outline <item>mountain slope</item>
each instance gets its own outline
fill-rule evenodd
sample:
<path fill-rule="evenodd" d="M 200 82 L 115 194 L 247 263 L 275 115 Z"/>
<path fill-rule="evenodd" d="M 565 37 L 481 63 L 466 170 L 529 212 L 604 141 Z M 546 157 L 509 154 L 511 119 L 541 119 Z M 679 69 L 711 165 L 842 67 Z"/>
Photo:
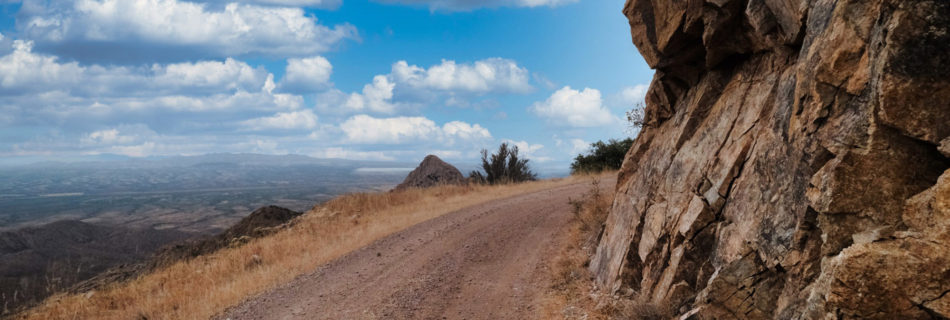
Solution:
<path fill-rule="evenodd" d="M 112 267 L 141 261 L 163 245 L 189 236 L 189 234 L 168 230 L 144 230 L 95 225 L 77 221 L 60 221 L 38 227 L 32 227 L 9 232 L 0 232 L 0 305 L 5 306 L 5 310 L 12 311 L 20 306 L 32 304 L 49 295 L 67 288 L 80 281 L 87 279 Z"/>

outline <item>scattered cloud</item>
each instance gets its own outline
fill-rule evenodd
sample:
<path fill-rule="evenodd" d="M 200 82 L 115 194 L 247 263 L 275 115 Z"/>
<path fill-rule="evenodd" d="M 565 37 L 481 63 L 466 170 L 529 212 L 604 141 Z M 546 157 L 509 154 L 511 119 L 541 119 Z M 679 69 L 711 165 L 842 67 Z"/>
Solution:
<path fill-rule="evenodd" d="M 425 68 L 400 61 L 393 64 L 390 73 L 374 76 L 371 83 L 365 85 L 361 91 L 347 94 L 337 89 L 332 89 L 318 94 L 316 107 L 322 111 L 333 113 L 361 113 L 394 114 L 409 108 L 436 103 L 446 106 L 484 108 L 496 107 L 499 103 L 493 99 L 483 99 L 472 102 L 470 98 L 492 93 L 501 94 L 514 93 L 523 94 L 532 91 L 529 72 L 512 60 L 497 58 L 490 58 L 469 63 L 459 64 L 450 60 L 444 60 L 439 64 Z"/>
<path fill-rule="evenodd" d="M 319 91 L 330 86 L 330 77 L 332 73 L 332 65 L 326 58 L 319 56 L 309 58 L 293 59 L 288 59 L 285 74 L 280 84 L 280 88 L 284 91 L 299 93 L 306 93 Z"/>
<path fill-rule="evenodd" d="M 517 146 L 520 153 L 524 155 L 529 156 L 544 148 L 544 146 L 540 144 L 531 144 L 526 141 L 518 141 L 507 139 L 503 139 L 502 141 L 510 145 Z"/>
<path fill-rule="evenodd" d="M 457 140 L 491 139 L 491 135 L 489 131 L 477 124 L 470 124 L 459 121 L 452 121 L 440 127 L 433 121 L 424 117 L 406 117 L 376 118 L 366 115 L 358 115 L 350 118 L 341 124 L 340 127 L 349 142 L 368 144 L 403 144 L 407 143 L 431 141 L 443 142 L 449 145 L 453 144 Z"/>
<path fill-rule="evenodd" d="M 342 3 L 342 0 L 235 0 L 202 0 L 194 2 L 220 3 L 221 4 L 234 3 L 232 2 L 251 4 L 266 6 L 297 7 L 326 8 L 330 9 L 339 7 Z"/>
<path fill-rule="evenodd" d="M 585 141 L 581 139 L 576 139 L 576 138 L 570 140 L 571 144 L 571 155 L 582 154 L 587 152 L 590 148 L 590 143 Z"/>
<path fill-rule="evenodd" d="M 545 88 L 549 90 L 553 90 L 557 88 L 557 84 L 550 80 L 550 79 L 539 73 L 535 72 L 536 73 L 532 73 L 532 77 L 535 81 L 536 82 L 540 84 Z"/>
<path fill-rule="evenodd" d="M 548 162 L 552 160 L 552 158 L 548 156 L 542 155 L 539 151 L 545 147 L 541 144 L 532 144 L 528 142 L 523 140 L 519 141 L 508 139 L 503 139 L 502 142 L 509 143 L 507 144 L 515 146 L 518 148 L 520 157 L 528 159 L 535 162 Z"/>
<path fill-rule="evenodd" d="M 13 51 L 0 57 L 0 98 L 0 109 L 18 114 L 48 111 L 59 115 L 81 113 L 100 114 L 121 111 L 151 111 L 162 109 L 184 112 L 199 112 L 211 110 L 285 110 L 299 108 L 303 101 L 299 96 L 273 93 L 273 76 L 261 67 L 253 68 L 243 62 L 230 58 L 223 61 L 205 61 L 138 67 L 88 65 L 82 66 L 75 62 L 60 63 L 57 57 L 32 52 L 32 41 L 15 40 L 13 44 Z"/>
<path fill-rule="evenodd" d="M 15 30 L 0 35 L 0 135 L 8 142 L 0 145 L 0 155 L 117 154 L 132 156 L 177 155 L 225 152 L 298 153 L 324 158 L 379 160 L 413 159 L 430 152 L 447 158 L 476 160 L 480 149 L 494 147 L 503 140 L 518 147 L 525 156 L 537 162 L 551 161 L 549 156 L 578 146 L 584 140 L 564 138 L 553 151 L 521 139 L 533 140 L 531 134 L 498 141 L 479 123 L 429 119 L 427 107 L 442 107 L 484 119 L 523 121 L 523 110 L 500 109 L 523 95 L 558 88 L 556 83 L 508 58 L 457 61 L 448 59 L 429 65 L 414 65 L 404 60 L 391 64 L 358 89 L 337 90 L 333 81 L 334 65 L 321 55 L 349 39 L 358 40 L 357 30 L 349 24 L 328 25 L 303 8 L 332 8 L 341 5 L 342 0 L 24 0 L 16 13 Z M 565 86 L 546 99 L 531 106 L 531 112 L 565 128 L 557 129 L 568 137 L 587 137 L 580 132 L 619 120 L 609 112 L 599 91 L 588 88 L 578 91 Z M 467 10 L 485 7 L 553 7 L 577 0 L 444 0 L 440 1 L 394 0 L 387 2 L 422 5 L 441 10 Z M 627 88 L 616 96 L 628 101 L 642 97 L 639 86 Z M 284 71 L 270 72 L 281 60 L 287 61 Z"/>
<path fill-rule="evenodd" d="M 405 117 L 383 118 L 374 118 L 367 115 L 357 115 L 345 121 L 340 126 L 350 142 L 359 143 L 382 144 L 397 144 L 410 142 L 418 140 L 428 139 L 436 135 L 439 128 L 433 121 L 423 117 Z"/>
<path fill-rule="evenodd" d="M 526 7 L 530 8 L 546 6 L 553 7 L 577 2 L 579 0 L 377 0 L 380 2 L 398 4 L 426 6 L 433 10 L 456 11 L 464 11 L 482 8 L 511 7 Z"/>
<path fill-rule="evenodd" d="M 58 63 L 56 57 L 32 54 L 33 43 L 29 41 L 15 40 L 12 45 L 13 51 L 0 58 L 0 93 L 30 93 L 45 88 L 76 84 L 82 79 L 84 69 L 74 62 L 62 64 Z"/>
<path fill-rule="evenodd" d="M 124 132 L 120 133 L 119 129 L 113 128 L 91 132 L 82 139 L 82 144 L 93 145 L 101 145 L 126 144 L 134 142 L 139 138 Z"/>
<path fill-rule="evenodd" d="M 549 98 L 541 102 L 537 102 L 529 108 L 532 112 L 554 124 L 576 127 L 592 127 L 616 124 L 621 120 L 614 115 L 604 106 L 600 91 L 595 89 L 586 88 L 582 91 L 575 90 L 567 85 L 552 94 Z"/>
<path fill-rule="evenodd" d="M 396 159 L 392 157 L 385 154 L 387 153 L 380 151 L 362 151 L 347 149 L 340 147 L 330 147 L 308 154 L 312 157 L 319 158 L 350 159 L 353 160 L 366 160 L 389 161 Z"/>
<path fill-rule="evenodd" d="M 137 79 L 143 82 L 147 81 L 153 83 L 152 88 L 169 88 L 175 90 L 214 92 L 242 90 L 247 91 L 256 91 L 261 89 L 269 74 L 264 68 L 254 68 L 243 62 L 228 57 L 225 61 L 206 61 L 179 63 L 164 65 L 154 64 L 151 69 L 153 79 Z M 114 87 L 114 83 L 105 85 L 102 87 Z M 126 77 L 133 77 L 138 76 L 133 74 L 127 74 Z M 137 75 L 144 78 L 149 75 Z M 128 69 L 118 68 L 124 72 Z"/>
<path fill-rule="evenodd" d="M 393 64 L 391 75 L 396 82 L 417 89 L 474 93 L 527 93 L 533 89 L 529 82 L 529 72 L 512 60 L 500 58 L 490 58 L 477 61 L 471 64 L 459 64 L 451 60 L 443 60 L 440 64 L 432 66 L 427 69 L 414 65 L 410 65 L 405 61 L 399 61 Z"/>
<path fill-rule="evenodd" d="M 364 86 L 362 93 L 352 93 L 343 104 L 343 108 L 348 111 L 355 112 L 363 112 L 368 111 L 389 114 L 395 112 L 396 106 L 392 103 L 393 93 L 395 86 L 386 76 L 377 75 L 373 78 L 373 82 Z"/>
<path fill-rule="evenodd" d="M 643 103 L 649 86 L 650 85 L 641 84 L 633 86 L 623 87 L 620 92 L 615 95 L 614 99 L 614 103 L 629 109 L 638 104 Z"/>
<path fill-rule="evenodd" d="M 312 129 L 316 127 L 318 122 L 318 117 L 310 109 L 298 111 L 278 113 L 272 116 L 246 120 L 241 123 L 250 129 L 259 131 L 264 130 L 284 130 L 307 129 Z"/>
<path fill-rule="evenodd" d="M 442 131 L 446 137 L 462 139 L 463 140 L 487 139 L 492 137 L 489 131 L 478 124 L 471 124 L 460 121 L 451 121 L 442 126 Z"/>
<path fill-rule="evenodd" d="M 223 6 L 211 6 L 207 4 L 175 0 L 128 1 L 124 0 L 25 0 L 17 17 L 16 25 L 21 39 L 35 40 L 38 45 L 59 55 L 85 61 L 150 61 L 198 56 L 217 58 L 254 54 L 272 56 L 304 56 L 327 51 L 342 40 L 357 37 L 357 30 L 347 23 L 330 27 L 319 24 L 317 19 L 300 8 L 265 6 L 236 3 L 229 3 Z M 315 3 L 319 1 L 289 0 L 258 0 L 253 3 L 288 4 Z"/>
<path fill-rule="evenodd" d="M 37 92 L 64 91 L 79 96 L 112 97 L 119 96 L 123 97 L 175 93 L 185 94 L 216 93 L 235 91 L 258 91 L 262 89 L 270 74 L 263 68 L 253 68 L 243 62 L 229 58 L 223 61 L 206 61 L 179 63 L 163 65 L 154 63 L 151 67 L 134 68 L 130 67 L 90 65 L 82 66 L 75 62 L 60 63 L 58 57 L 33 52 L 33 41 L 15 40 L 12 45 L 14 50 L 6 55 L 0 57 L 0 95 L 28 94 Z"/>

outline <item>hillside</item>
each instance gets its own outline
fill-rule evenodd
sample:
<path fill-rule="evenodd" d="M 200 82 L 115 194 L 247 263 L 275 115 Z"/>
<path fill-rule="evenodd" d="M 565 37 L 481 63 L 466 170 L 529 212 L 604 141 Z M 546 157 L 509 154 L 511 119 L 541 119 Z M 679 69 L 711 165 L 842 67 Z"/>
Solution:
<path fill-rule="evenodd" d="M 518 184 L 495 185 L 444 185 L 425 189 L 413 188 L 400 192 L 357 193 L 345 195 L 315 206 L 290 225 L 264 237 L 237 242 L 215 251 L 198 250 L 202 254 L 164 266 L 129 281 L 101 287 L 91 294 L 66 294 L 53 297 L 37 307 L 17 315 L 17 319 L 126 319 L 130 318 L 197 319 L 211 318 L 255 296 L 291 282 L 299 276 L 311 274 L 346 259 L 347 254 L 378 242 L 397 241 L 402 247 L 395 249 L 365 249 L 359 253 L 363 262 L 345 267 L 341 273 L 367 275 L 369 268 L 384 268 L 380 276 L 391 275 L 393 269 L 425 273 L 435 270 L 419 266 L 442 266 L 448 272 L 458 259 L 471 261 L 473 266 L 489 267 L 488 263 L 501 260 L 519 272 L 499 273 L 513 284 L 531 283 L 540 286 L 512 305 L 531 303 L 534 293 L 543 291 L 547 285 L 532 279 L 543 276 L 544 260 L 524 265 L 524 251 L 539 259 L 549 259 L 557 253 L 557 247 L 548 247 L 570 216 L 568 198 L 582 195 L 588 182 L 585 176 Z M 441 293 L 452 292 L 458 283 L 449 281 L 436 286 Z M 401 301 L 421 306 L 428 300 L 412 300 L 416 295 L 404 291 L 406 299 Z M 383 254 L 397 262 L 415 261 L 409 265 L 380 264 Z M 266 319 L 286 310 L 259 310 Z M 428 257 L 442 255 L 442 264 L 429 264 Z M 499 288 L 499 297 L 509 297 L 511 288 Z M 414 281 L 415 277 L 401 278 L 393 276 L 391 282 Z M 524 207 L 516 204 L 529 200 L 542 205 Z M 551 254 L 537 254 L 538 247 L 547 247 Z M 450 294 L 436 294 L 431 299 L 446 299 Z M 442 242 L 450 233 L 456 233 L 452 241 Z M 311 300 L 287 301 L 298 305 Z M 406 255 L 412 259 L 399 259 L 397 254 Z M 495 272 L 473 273 L 489 276 Z M 399 312 L 414 312 L 411 307 Z M 190 257 L 193 250 L 183 249 Z M 307 300 L 319 297 L 301 296 Z M 396 235 L 405 230 L 412 233 Z"/>
<path fill-rule="evenodd" d="M 656 74 L 647 94 L 646 124 L 624 161 L 606 228 L 590 266 L 601 289 L 644 303 L 668 307 L 673 316 L 707 319 L 925 319 L 950 317 L 950 279 L 948 275 L 950 235 L 950 106 L 950 2 L 937 0 L 745 1 L 682 1 L 628 0 L 624 12 L 630 22 L 633 41 Z"/>
<path fill-rule="evenodd" d="M 24 228 L 20 230 L 0 233 L 0 305 L 4 306 L 3 314 L 17 309 L 21 306 L 32 304 L 52 294 L 68 288 L 79 282 L 92 277 L 110 268 L 125 264 L 136 263 L 143 260 L 160 247 L 174 241 L 180 240 L 192 235 L 172 230 L 143 230 L 95 225 L 77 221 L 61 221 L 37 227 Z"/>

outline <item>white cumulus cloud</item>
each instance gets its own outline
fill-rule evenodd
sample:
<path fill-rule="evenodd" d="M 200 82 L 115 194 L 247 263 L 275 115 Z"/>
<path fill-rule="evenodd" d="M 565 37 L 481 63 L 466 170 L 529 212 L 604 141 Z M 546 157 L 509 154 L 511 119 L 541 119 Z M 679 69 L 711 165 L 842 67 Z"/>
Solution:
<path fill-rule="evenodd" d="M 592 127 L 616 124 L 621 120 L 611 113 L 604 105 L 600 91 L 595 89 L 587 88 L 581 91 L 565 86 L 552 94 L 549 98 L 542 102 L 538 102 L 531 106 L 530 110 L 539 116 L 546 119 L 552 123 L 574 127 Z"/>
<path fill-rule="evenodd" d="M 296 7 L 334 8 L 338 7 L 342 2 L 342 0 L 235 0 L 201 0 L 195 2 L 224 3 L 230 3 L 234 2 L 252 4 L 271 6 Z"/>
<path fill-rule="evenodd" d="M 80 65 L 75 62 L 60 62 L 58 57 L 33 52 L 33 41 L 15 40 L 12 45 L 13 51 L 0 57 L 0 96 L 5 92 L 10 95 L 58 91 L 67 92 L 77 96 L 102 97 L 133 97 L 146 95 L 216 93 L 236 91 L 260 91 L 270 75 L 263 67 L 253 68 L 244 62 L 229 58 L 223 61 L 204 61 L 168 64 L 154 64 L 149 68 L 139 68 L 118 66 Z"/>
<path fill-rule="evenodd" d="M 284 78 L 281 81 L 281 88 L 286 91 L 306 93 L 307 92 L 314 92 L 327 87 L 330 83 L 330 77 L 332 73 L 332 65 L 326 58 L 319 56 L 297 59 L 288 59 Z"/>
<path fill-rule="evenodd" d="M 512 7 L 527 7 L 531 8 L 544 6 L 553 7 L 576 2 L 579 0 L 381 0 L 381 2 L 414 5 L 423 5 L 435 10 L 457 11 L 460 10 L 471 10 L 479 8 Z"/>
<path fill-rule="evenodd" d="M 164 65 L 155 64 L 151 67 L 154 74 L 153 84 L 166 87 L 195 89 L 200 88 L 210 90 L 215 92 L 237 90 L 252 91 L 261 89 L 269 74 L 264 68 L 253 68 L 244 62 L 229 58 L 224 61 L 202 61 L 191 63 L 180 63 Z"/>
<path fill-rule="evenodd" d="M 78 137 L 103 126 L 115 126 L 132 121 L 156 128 L 206 128 L 235 123 L 265 114 L 298 110 L 304 101 L 302 96 L 274 92 L 273 75 L 261 67 L 252 67 L 244 62 L 234 59 L 203 61 L 133 67 L 121 66 L 85 65 L 74 62 L 64 62 L 55 56 L 33 52 L 32 41 L 17 40 L 10 45 L 12 50 L 0 58 L 0 123 L 7 125 L 52 126 Z M 86 141 L 108 139 L 108 132 L 102 132 Z"/>
<path fill-rule="evenodd" d="M 451 121 L 442 126 L 443 132 L 446 136 L 455 137 L 466 140 L 491 138 L 491 135 L 489 131 L 478 124 L 471 124 L 460 121 Z"/>
<path fill-rule="evenodd" d="M 624 87 L 617 95 L 617 102 L 621 105 L 627 108 L 630 108 L 639 103 L 643 103 L 649 86 L 644 84 L 639 84 L 639 85 Z"/>
<path fill-rule="evenodd" d="M 44 87 L 58 87 L 78 83 L 82 79 L 84 69 L 74 62 L 61 64 L 56 57 L 32 54 L 33 43 L 29 41 L 17 40 L 12 43 L 13 51 L 0 58 L 0 91 L 16 91 L 25 92 L 36 91 Z"/>
<path fill-rule="evenodd" d="M 396 108 L 392 101 L 395 85 L 385 76 L 378 75 L 373 78 L 373 82 L 364 86 L 362 93 L 352 93 L 346 100 L 343 105 L 345 110 L 355 112 L 361 112 L 368 111 L 380 113 L 393 113 Z"/>
<path fill-rule="evenodd" d="M 488 99 L 472 103 L 467 98 L 493 93 L 527 93 L 533 90 L 530 80 L 530 73 L 514 61 L 500 58 L 490 58 L 468 63 L 459 63 L 449 60 L 444 60 L 439 64 L 426 68 L 400 61 L 393 64 L 389 74 L 375 75 L 371 83 L 365 85 L 361 91 L 348 94 L 336 89 L 329 90 L 318 95 L 316 107 L 324 112 L 341 113 L 363 113 L 367 112 L 387 114 L 393 114 L 406 109 L 441 102 L 446 106 L 489 106 L 495 104 L 494 100 Z"/>
<path fill-rule="evenodd" d="M 278 113 L 272 116 L 247 120 L 242 122 L 243 125 L 253 130 L 282 130 L 305 129 L 312 129 L 316 127 L 318 123 L 318 116 L 311 110 L 302 110 L 300 111 L 286 112 Z"/>
<path fill-rule="evenodd" d="M 356 29 L 347 24 L 330 27 L 319 24 L 316 18 L 307 14 L 301 8 L 279 7 L 232 3 L 219 8 L 200 3 L 172 0 L 26 0 L 18 18 L 17 25 L 22 38 L 36 40 L 38 44 L 67 47 L 79 44 L 84 47 L 103 46 L 97 55 L 114 54 L 117 58 L 125 51 L 144 56 L 155 49 L 141 50 L 150 46 L 168 49 L 155 54 L 165 54 L 177 51 L 189 51 L 222 57 L 255 54 L 282 56 L 292 55 L 296 56 L 309 55 L 325 51 L 344 39 L 356 37 Z M 69 54 L 78 50 L 59 50 L 60 54 Z"/>
<path fill-rule="evenodd" d="M 456 140 L 467 140 L 490 139 L 491 135 L 489 131 L 477 124 L 470 124 L 459 121 L 453 121 L 440 126 L 433 121 L 424 117 L 404 117 L 376 118 L 366 115 L 356 115 L 343 122 L 340 127 L 349 142 L 372 144 L 401 144 L 415 142 L 441 142 L 452 145 Z"/>
<path fill-rule="evenodd" d="M 581 139 L 572 139 L 570 140 L 572 149 L 571 154 L 582 154 L 587 152 L 590 148 L 590 143 L 587 142 Z"/>
<path fill-rule="evenodd" d="M 443 60 L 440 64 L 432 66 L 427 69 L 414 65 L 410 65 L 405 61 L 399 61 L 392 66 L 392 77 L 398 83 L 403 83 L 412 88 L 448 91 L 458 91 L 476 93 L 525 93 L 532 90 L 529 72 L 512 60 L 499 58 L 490 58 L 477 61 L 471 64 L 459 64 L 451 60 Z"/>
<path fill-rule="evenodd" d="M 544 145 L 538 144 L 532 144 L 524 140 L 518 141 L 508 139 L 504 139 L 503 142 L 507 143 L 510 145 L 518 147 L 520 154 L 524 155 L 529 156 L 544 148 Z"/>

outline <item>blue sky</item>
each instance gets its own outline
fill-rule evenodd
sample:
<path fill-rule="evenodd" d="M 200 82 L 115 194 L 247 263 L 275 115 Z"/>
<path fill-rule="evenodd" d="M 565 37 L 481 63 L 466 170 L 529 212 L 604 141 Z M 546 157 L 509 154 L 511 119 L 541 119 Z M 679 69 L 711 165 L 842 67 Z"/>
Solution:
<path fill-rule="evenodd" d="M 223 1 L 142 0 L 8 1 L 0 1 L 0 153 L 5 162 L 68 159 L 105 154 L 140 157 L 232 152 L 309 155 L 324 158 L 415 161 L 432 152 L 450 161 L 472 162 L 481 148 L 492 148 L 504 140 L 517 144 L 541 170 L 563 167 L 590 142 L 633 135 L 623 123 L 624 112 L 641 99 L 653 74 L 631 43 L 626 20 L 620 12 L 624 1 L 582 0 L 263 0 Z"/>

